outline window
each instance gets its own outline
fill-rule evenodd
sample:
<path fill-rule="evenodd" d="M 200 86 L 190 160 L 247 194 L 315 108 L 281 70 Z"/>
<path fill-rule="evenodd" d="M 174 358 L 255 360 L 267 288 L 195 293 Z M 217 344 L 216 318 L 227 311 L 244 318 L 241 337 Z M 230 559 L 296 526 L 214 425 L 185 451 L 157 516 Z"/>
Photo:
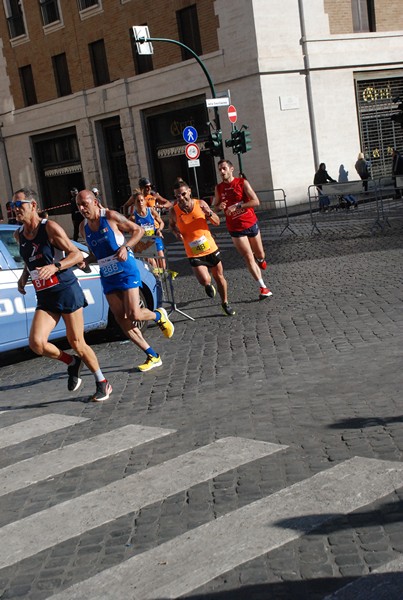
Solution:
<path fill-rule="evenodd" d="M 196 4 L 176 12 L 179 36 L 179 41 L 189 47 L 198 55 L 202 54 L 202 51 Z M 192 58 L 192 54 L 183 48 L 182 49 L 182 60 L 186 60 Z"/>
<path fill-rule="evenodd" d="M 20 66 L 19 71 L 20 77 L 23 95 L 24 101 L 25 106 L 29 106 L 37 104 L 37 99 L 32 70 L 31 64 L 21 67 Z"/>
<path fill-rule="evenodd" d="M 351 0 L 352 7 L 353 27 L 354 32 L 372 32 L 376 31 L 375 10 L 375 0 Z"/>
<path fill-rule="evenodd" d="M 21 36 L 26 34 L 23 14 L 21 6 L 21 2 L 18 0 L 4 0 L 4 6 L 6 15 L 10 38 L 11 39 Z"/>
<path fill-rule="evenodd" d="M 142 55 L 138 54 L 135 40 L 132 27 L 130 28 L 129 33 L 131 41 L 132 52 L 134 61 L 136 74 L 140 74 L 149 72 L 153 70 L 153 64 L 152 55 Z"/>
<path fill-rule="evenodd" d="M 97 86 L 105 84 L 110 82 L 108 67 L 105 48 L 104 41 L 103 39 L 94 42 L 89 44 L 89 49 L 94 81 L 94 85 Z"/>
<path fill-rule="evenodd" d="M 59 9 L 58 0 L 40 0 L 40 5 L 42 16 L 43 23 L 45 26 L 55 22 L 60 21 L 60 16 Z"/>
<path fill-rule="evenodd" d="M 81 11 L 94 6 L 98 6 L 99 4 L 99 0 L 78 0 L 79 10 Z"/>
<path fill-rule="evenodd" d="M 52 61 L 57 91 L 59 97 L 68 95 L 72 93 L 69 74 L 66 56 L 65 52 L 52 57 Z"/>

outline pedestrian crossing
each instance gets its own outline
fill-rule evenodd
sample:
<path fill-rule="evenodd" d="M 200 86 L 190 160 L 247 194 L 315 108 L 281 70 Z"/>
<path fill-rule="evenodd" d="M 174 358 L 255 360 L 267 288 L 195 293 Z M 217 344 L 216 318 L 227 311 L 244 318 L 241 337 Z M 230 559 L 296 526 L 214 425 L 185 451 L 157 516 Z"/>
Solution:
<path fill-rule="evenodd" d="M 403 463 L 360 457 L 354 457 L 286 488 L 228 512 L 219 517 L 183 533 L 60 591 L 54 590 L 53 600 L 156 600 L 160 598 L 177 598 L 189 594 L 218 577 L 248 562 L 276 550 L 339 517 L 372 504 L 403 486 Z M 35 557 L 39 553 L 92 531 L 127 515 L 162 502 L 194 487 L 240 467 L 247 470 L 251 464 L 264 459 L 271 461 L 279 453 L 287 452 L 287 446 L 239 437 L 225 437 L 179 455 L 96 489 L 11 522 L 0 528 L 0 569 L 19 565 L 21 561 Z M 179 435 L 175 430 L 129 424 L 107 432 L 21 461 L 0 470 L 0 495 L 11 494 L 27 487 L 128 450 L 134 453 L 164 438 Z M 0 429 L 0 441 L 6 440 L 2 448 L 83 423 L 85 418 L 49 414 Z M 335 599 L 359 598 L 359 579 L 353 596 L 334 595 Z M 403 561 L 394 561 L 393 570 L 403 571 Z M 397 600 L 399 596 L 391 594 L 388 600 Z M 364 577 L 361 586 L 367 585 Z"/>

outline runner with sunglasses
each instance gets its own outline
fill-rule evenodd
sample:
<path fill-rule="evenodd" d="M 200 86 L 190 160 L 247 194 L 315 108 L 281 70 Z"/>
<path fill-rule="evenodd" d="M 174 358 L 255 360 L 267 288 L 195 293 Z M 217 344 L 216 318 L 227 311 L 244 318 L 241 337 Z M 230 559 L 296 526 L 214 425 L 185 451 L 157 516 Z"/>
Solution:
<path fill-rule="evenodd" d="M 35 288 L 37 299 L 37 305 L 30 330 L 29 343 L 30 347 L 36 354 L 60 361 L 67 365 L 69 391 L 76 391 L 82 383 L 80 376 L 81 368 L 86 365 L 95 377 L 96 391 L 88 400 L 95 402 L 103 402 L 109 398 L 112 388 L 100 369 L 97 357 L 92 349 L 85 341 L 84 332 L 83 308 L 87 305 L 83 291 L 71 268 L 83 261 L 82 253 L 67 236 L 63 229 L 54 221 L 41 218 L 38 213 L 37 193 L 28 188 L 23 188 L 15 192 L 11 205 L 21 226 L 15 231 L 15 239 L 19 244 L 21 256 L 26 264 L 18 283 L 18 291 L 25 296 L 25 288 L 30 277 Z M 49 341 L 49 336 L 61 318 L 65 322 L 67 340 L 76 354 L 72 355 L 61 350 Z"/>

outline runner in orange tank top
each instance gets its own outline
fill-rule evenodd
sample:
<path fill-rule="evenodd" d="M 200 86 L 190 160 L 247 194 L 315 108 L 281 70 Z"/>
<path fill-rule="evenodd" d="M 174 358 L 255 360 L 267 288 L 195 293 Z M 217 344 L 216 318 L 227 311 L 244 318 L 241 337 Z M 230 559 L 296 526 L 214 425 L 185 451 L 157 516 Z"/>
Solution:
<path fill-rule="evenodd" d="M 216 295 L 216 290 L 211 281 L 210 269 L 215 280 L 222 304 L 222 309 L 227 316 L 234 316 L 235 312 L 228 303 L 227 290 L 227 282 L 224 276 L 220 253 L 216 243 L 210 232 L 207 221 L 214 225 L 220 225 L 220 218 L 213 212 L 205 201 L 192 198 L 191 191 L 188 185 L 181 180 L 175 185 L 174 192 L 177 203 L 170 209 L 169 218 L 170 227 L 175 236 L 183 241 L 186 253 L 195 275 L 199 283 L 204 286 L 206 294 L 212 298 Z"/>

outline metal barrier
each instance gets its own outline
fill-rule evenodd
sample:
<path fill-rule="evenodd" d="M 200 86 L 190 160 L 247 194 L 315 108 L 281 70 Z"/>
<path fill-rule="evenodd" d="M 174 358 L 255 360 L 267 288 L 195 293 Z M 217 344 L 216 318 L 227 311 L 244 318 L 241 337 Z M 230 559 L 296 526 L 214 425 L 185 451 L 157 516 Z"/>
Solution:
<path fill-rule="evenodd" d="M 374 180 L 363 181 L 359 180 L 343 183 L 334 183 L 322 184 L 320 190 L 317 185 L 308 186 L 308 196 L 310 215 L 312 226 L 311 234 L 314 230 L 320 233 L 318 224 L 330 223 L 336 221 L 354 221 L 369 222 L 371 230 L 383 227 L 382 198 L 379 192 L 378 182 Z"/>
<path fill-rule="evenodd" d="M 379 200 L 381 204 L 382 214 L 382 222 L 386 225 L 391 226 L 389 219 L 394 218 L 403 218 L 403 176 L 397 176 L 395 177 L 383 177 L 379 179 L 377 183 Z"/>
<path fill-rule="evenodd" d="M 195 319 L 178 308 L 175 300 L 174 281 L 178 273 L 170 269 L 169 264 L 169 253 L 165 247 L 163 254 L 158 254 L 155 243 L 155 236 L 147 236 L 147 240 L 144 244 L 144 236 L 136 248 L 141 248 L 143 242 L 145 247 L 140 252 L 135 250 L 134 256 L 143 263 L 145 267 L 155 275 L 157 284 L 160 288 L 161 292 L 163 305 L 167 305 L 167 313 L 178 312 L 188 319 L 194 321 Z M 148 246 L 147 242 L 152 242 L 152 244 Z"/>
<path fill-rule="evenodd" d="M 255 208 L 255 212 L 259 215 L 259 219 L 264 220 L 266 218 L 272 223 L 275 221 L 286 221 L 280 234 L 280 237 L 288 228 L 293 234 L 297 233 L 291 228 L 285 192 L 283 188 L 275 188 L 277 189 L 263 190 L 259 191 L 258 195 L 260 197 L 262 193 L 272 196 L 266 200 L 260 200 L 260 205 Z"/>

